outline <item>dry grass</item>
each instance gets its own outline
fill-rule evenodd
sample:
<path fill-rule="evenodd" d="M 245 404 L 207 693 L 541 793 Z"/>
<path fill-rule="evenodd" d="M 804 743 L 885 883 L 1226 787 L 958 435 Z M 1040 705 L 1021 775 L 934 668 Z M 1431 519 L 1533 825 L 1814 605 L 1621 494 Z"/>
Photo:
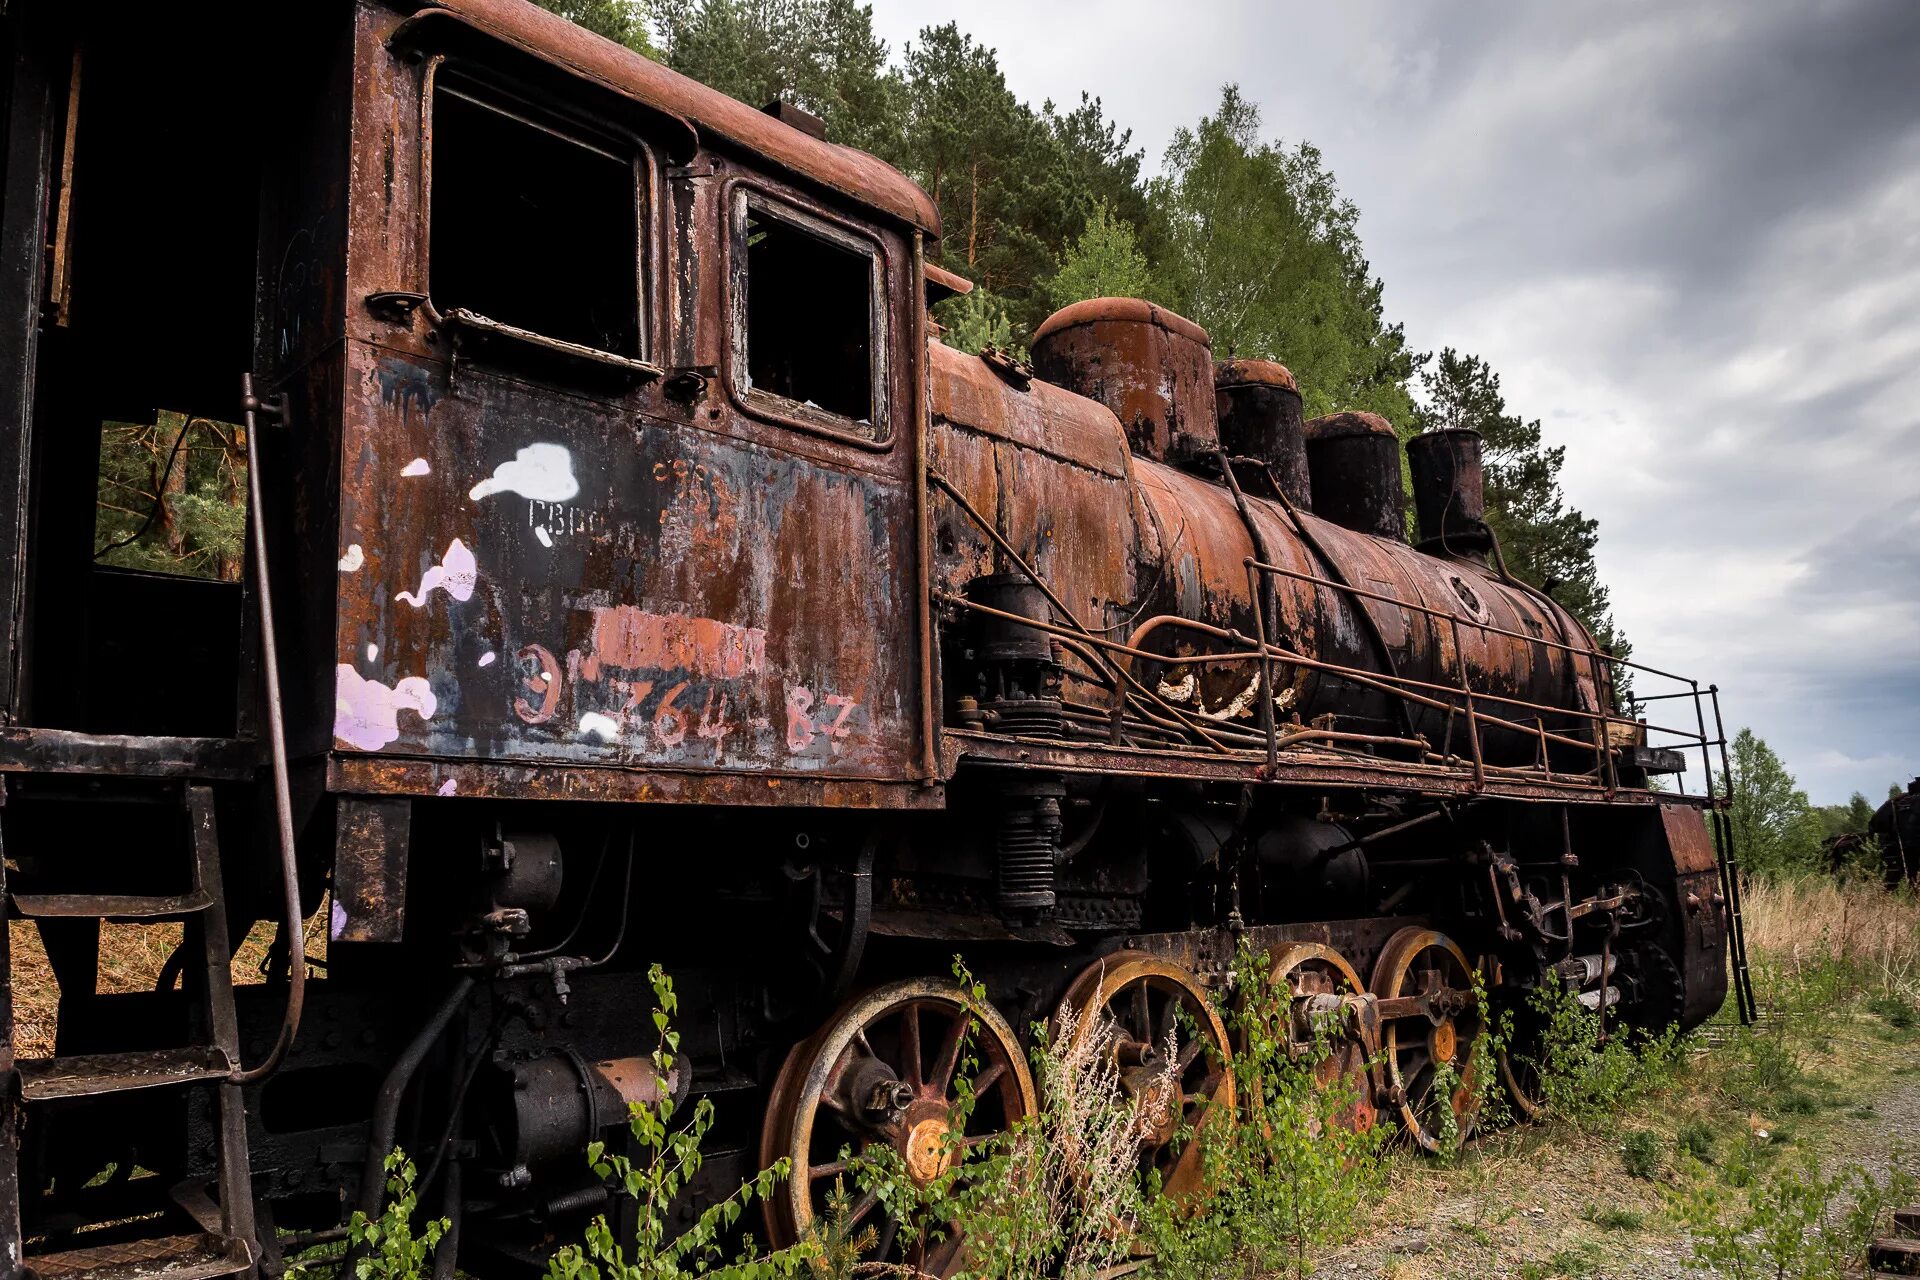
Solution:
<path fill-rule="evenodd" d="M 1890 893 L 1879 885 L 1859 882 L 1839 884 L 1825 878 L 1753 883 L 1745 893 L 1743 914 L 1749 951 L 1797 979 L 1812 968 L 1841 960 L 1877 984 L 1912 995 L 1920 994 L 1920 897 Z"/>
<path fill-rule="evenodd" d="M 10 923 L 16 1054 L 22 1057 L 41 1057 L 53 1055 L 58 991 L 37 927 L 29 920 L 16 920 Z M 183 926 L 176 922 L 148 924 L 103 924 L 99 954 L 99 990 L 105 994 L 153 990 L 168 957 L 180 943 Z M 236 985 L 261 982 L 261 966 L 275 927 L 269 923 L 257 923 L 236 949 L 230 970 Z M 323 960 L 326 954 L 325 906 L 304 923 L 308 954 Z"/>

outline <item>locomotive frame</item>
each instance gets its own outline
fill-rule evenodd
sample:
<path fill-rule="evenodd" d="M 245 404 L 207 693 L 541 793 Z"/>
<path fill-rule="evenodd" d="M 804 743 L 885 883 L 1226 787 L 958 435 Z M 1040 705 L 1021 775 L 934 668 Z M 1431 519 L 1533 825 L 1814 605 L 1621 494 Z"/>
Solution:
<path fill-rule="evenodd" d="M 1175 1003 L 1231 1054 L 1209 1002 L 1242 946 L 1267 952 L 1294 998 L 1350 1012 L 1363 1100 L 1429 1141 L 1422 1080 L 1471 1035 L 1463 991 L 1482 966 L 1508 1009 L 1555 976 L 1612 1022 L 1695 1025 L 1746 983 L 1716 688 L 1604 653 L 1557 602 L 1508 575 L 1479 509 L 1477 440 L 1439 432 L 1410 445 L 1421 541 L 1404 540 L 1399 442 L 1365 414 L 1302 422 L 1293 377 L 1276 363 L 1214 360 L 1204 330 L 1149 303 L 1105 298 L 1065 309 L 1035 335 L 1035 367 L 940 346 L 927 307 L 968 285 L 927 261 L 940 219 L 924 191 L 788 106 L 754 111 L 517 0 L 337 0 L 284 13 L 101 15 L 19 0 L 0 10 L 9 73 L 0 226 L 0 466 L 11 500 L 0 520 L 0 830 L 9 921 L 32 921 L 60 989 L 53 1055 L 20 1054 L 7 933 L 0 1228 L 6 1276 L 277 1274 L 287 1247 L 339 1239 L 351 1209 L 379 1205 L 381 1157 L 403 1144 L 457 1230 L 435 1269 L 519 1270 L 610 1200 L 583 1167 L 585 1144 L 667 1089 L 716 1099 L 720 1145 L 690 1203 L 776 1157 L 845 1139 L 906 1142 L 949 1116 L 930 1027 L 982 1023 L 1002 1122 L 1036 1106 L 1020 1033 L 1070 1000 L 1147 1018 L 1127 1032 L 1148 1049 Z M 99 423 L 160 408 L 246 423 L 251 557 L 240 582 L 202 582 L 100 567 L 91 534 Z M 102 990 L 102 925 L 184 923 L 158 990 Z M 689 1017 L 680 1076 L 652 1071 L 646 963 L 672 971 Z M 232 985 L 231 944 L 259 921 L 280 926 L 261 982 Z M 1195 1177 L 1165 1115 L 1142 1154 L 1178 1189 Z M 1631 670 L 1642 706 L 1692 707 L 1690 727 L 1622 711 L 1614 674 Z M 796 1178 L 768 1221 L 776 1239 L 804 1230 L 812 1202 Z M 1196 1043 L 1181 1060 L 1192 1096 L 1232 1105 Z M 326 906 L 325 978 L 309 978 L 302 922 Z M 959 948 L 989 989 L 984 1006 L 939 977 Z M 1696 752 L 1707 795 L 1654 789 Z M 140 92 L 144 65 L 175 71 L 163 101 Z M 159 650 L 169 678 L 140 679 L 135 660 Z M 182 189 L 231 199 L 131 201 Z M 883 1046 L 851 1072 L 848 1044 Z"/>

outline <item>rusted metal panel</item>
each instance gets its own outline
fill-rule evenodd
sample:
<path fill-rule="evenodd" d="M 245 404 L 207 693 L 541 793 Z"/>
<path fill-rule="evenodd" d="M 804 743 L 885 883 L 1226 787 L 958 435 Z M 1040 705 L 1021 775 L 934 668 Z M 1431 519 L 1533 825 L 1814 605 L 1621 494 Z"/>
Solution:
<path fill-rule="evenodd" d="M 384 756 L 335 755 L 326 773 L 329 790 L 342 793 L 545 800 L 696 805 L 789 806 L 862 809 L 940 808 L 944 805 L 945 787 L 914 781 L 874 781 L 788 774 L 613 768 L 602 765 L 556 766 Z"/>
<path fill-rule="evenodd" d="M 1419 545 L 1422 549 L 1474 557 L 1485 557 L 1493 542 L 1485 521 L 1483 475 L 1480 434 L 1468 428 L 1428 431 L 1410 439 L 1406 444 L 1415 501 Z"/>
<path fill-rule="evenodd" d="M 408 799 L 370 799 L 342 796 L 336 806 L 332 917 L 329 923 L 329 938 L 345 942 L 392 943 L 402 941 L 405 920 L 408 858 L 411 834 L 412 801 Z"/>

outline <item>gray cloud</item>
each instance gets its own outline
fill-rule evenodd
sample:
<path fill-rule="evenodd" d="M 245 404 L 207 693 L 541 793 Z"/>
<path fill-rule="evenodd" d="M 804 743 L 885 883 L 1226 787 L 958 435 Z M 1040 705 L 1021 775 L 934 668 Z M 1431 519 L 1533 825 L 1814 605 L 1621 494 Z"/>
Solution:
<path fill-rule="evenodd" d="M 1836 801 L 1920 773 L 1920 77 L 1920 7 L 1901 0 L 1829 0 L 1758 6 L 1740 0 L 1583 6 L 1495 3 L 1282 5 L 1235 0 L 1170 8 L 1154 0 L 1036 6 L 1024 0 L 875 0 L 876 25 L 897 45 L 924 24 L 952 19 L 998 50 L 1014 89 L 1035 102 L 1095 92 L 1157 160 L 1171 131 L 1211 108 L 1230 79 L 1262 105 L 1271 135 L 1315 141 L 1360 209 L 1367 252 L 1387 285 L 1387 306 L 1418 347 L 1459 346 L 1492 361 L 1516 410 L 1542 419 L 1550 442 L 1568 445 L 1568 499 L 1601 520 L 1601 565 L 1639 656 L 1719 683 L 1730 722 L 1750 725 L 1786 757 L 1816 801 Z"/>

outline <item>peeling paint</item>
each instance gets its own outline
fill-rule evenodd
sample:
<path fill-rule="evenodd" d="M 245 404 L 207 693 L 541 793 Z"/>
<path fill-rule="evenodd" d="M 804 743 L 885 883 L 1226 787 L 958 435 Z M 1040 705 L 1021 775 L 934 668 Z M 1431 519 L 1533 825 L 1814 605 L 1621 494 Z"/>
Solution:
<path fill-rule="evenodd" d="M 431 471 L 430 465 L 424 457 L 417 457 L 402 469 L 400 474 L 404 477 L 414 477 L 428 475 Z"/>
<path fill-rule="evenodd" d="M 394 597 L 417 609 L 422 607 L 435 589 L 445 590 L 452 599 L 463 602 L 471 598 L 477 581 L 477 563 L 472 553 L 459 538 L 454 538 L 440 562 L 426 570 L 422 577 L 418 592 L 401 591 Z"/>
<path fill-rule="evenodd" d="M 496 467 L 491 477 L 478 483 L 470 490 L 469 497 L 476 501 L 497 493 L 512 492 L 529 499 L 553 502 L 566 502 L 579 494 L 579 484 L 573 472 L 571 452 L 562 445 L 542 442 L 529 445 L 518 450 L 515 458 Z"/>
<path fill-rule="evenodd" d="M 339 571 L 349 573 L 358 571 L 365 564 L 365 557 L 363 549 L 360 544 L 355 543 L 349 545 L 345 553 L 338 559 L 337 566 Z"/>
<path fill-rule="evenodd" d="M 440 785 L 436 792 L 438 796 L 447 797 L 456 795 L 458 788 L 457 779 L 448 779 Z"/>
<path fill-rule="evenodd" d="M 334 732 L 335 739 L 362 750 L 378 750 L 399 739 L 398 714 L 401 710 L 412 710 L 423 719 L 431 719 L 437 708 L 437 700 L 427 680 L 417 676 L 401 678 L 392 687 L 360 676 L 351 664 L 342 663 L 336 666 L 336 716 Z"/>
<path fill-rule="evenodd" d="M 745 627 L 712 619 L 673 614 L 654 614 L 628 605 L 595 608 L 592 635 L 593 657 L 601 664 L 618 668 L 679 670 L 715 678 L 731 679 L 763 670 L 766 656 L 766 632 L 763 628 Z"/>
<path fill-rule="evenodd" d="M 619 725 L 611 717 L 595 712 L 587 712 L 580 717 L 578 728 L 581 736 L 596 736 L 607 743 L 617 741 L 620 735 Z"/>

